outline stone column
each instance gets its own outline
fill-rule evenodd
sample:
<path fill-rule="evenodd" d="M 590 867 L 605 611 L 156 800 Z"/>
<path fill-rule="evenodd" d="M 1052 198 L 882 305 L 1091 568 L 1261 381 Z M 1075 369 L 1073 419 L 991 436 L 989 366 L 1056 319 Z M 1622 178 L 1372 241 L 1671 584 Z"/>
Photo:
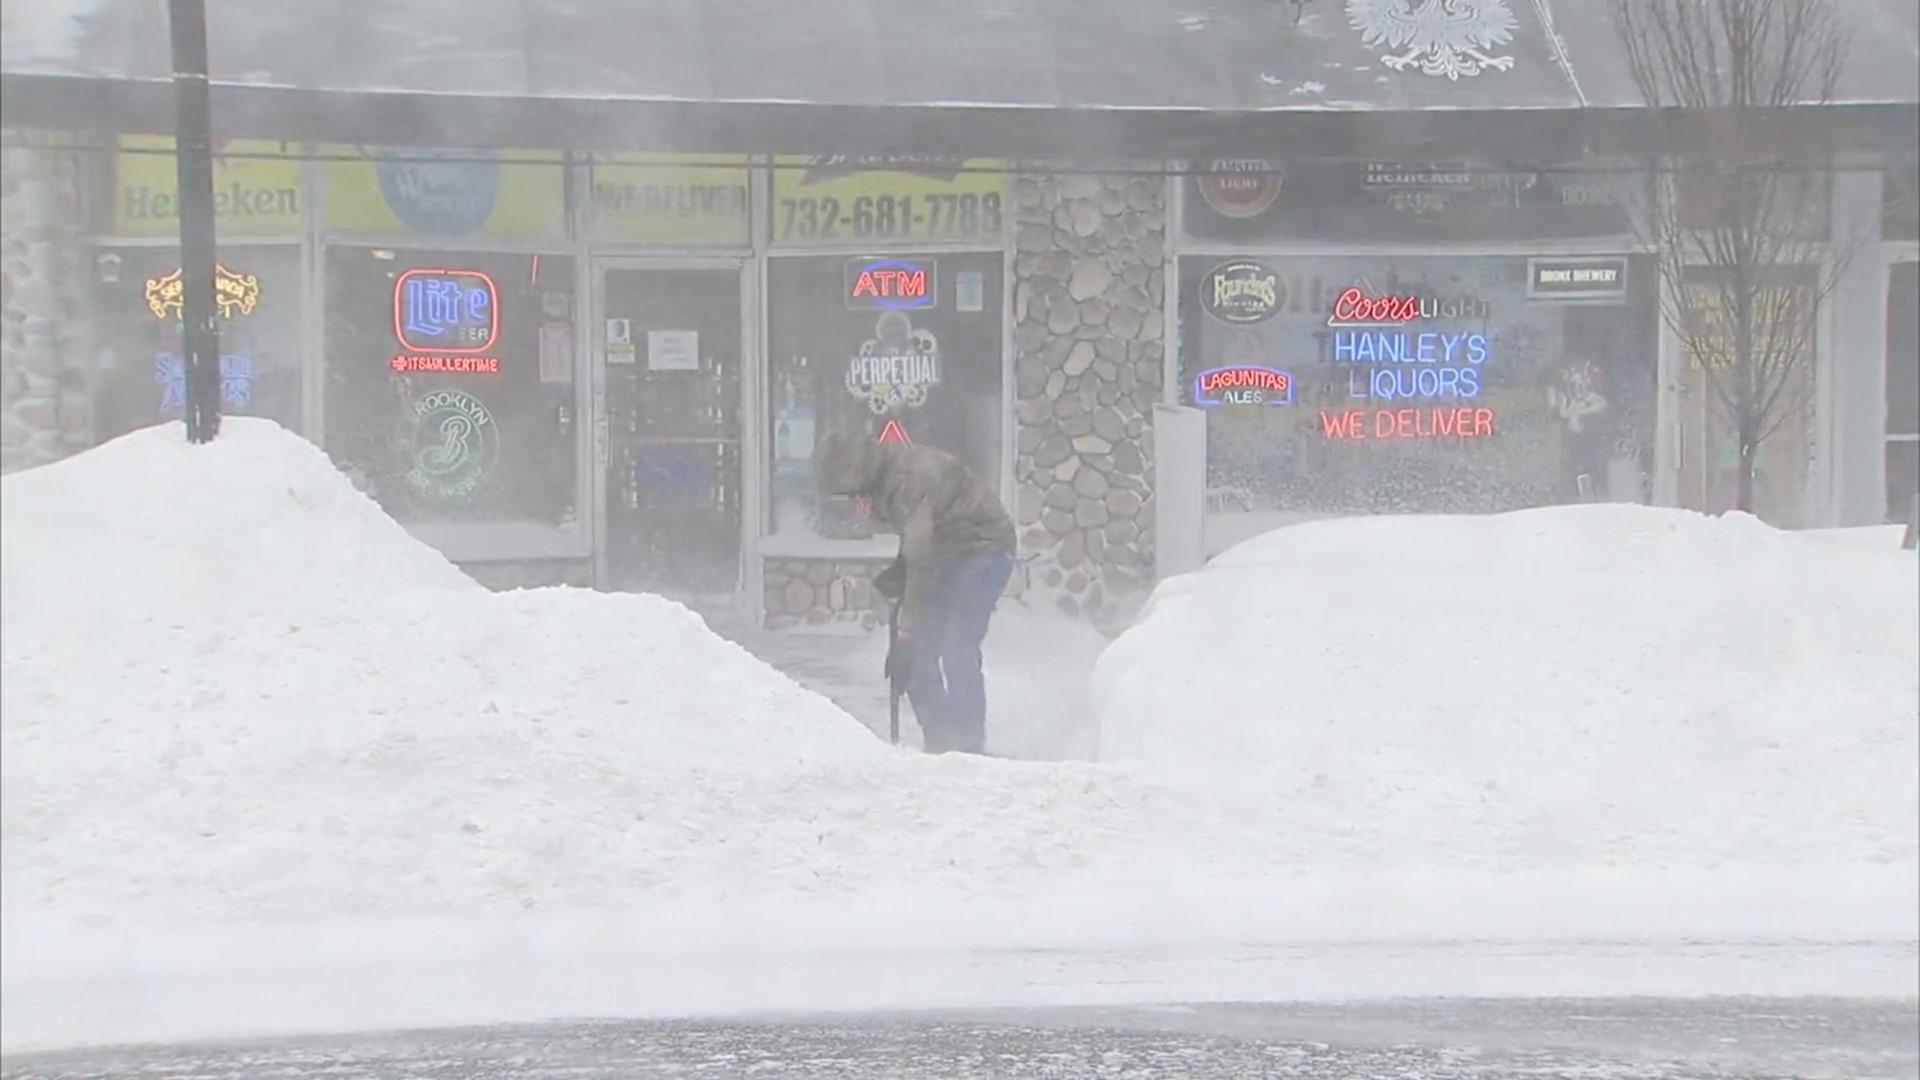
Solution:
<path fill-rule="evenodd" d="M 1154 561 L 1151 408 L 1162 397 L 1165 212 L 1163 182 L 1155 176 L 1069 174 L 1017 176 L 1015 258 L 1016 414 L 1015 507 L 1023 554 L 1036 555 L 1029 584 L 1038 596 L 1049 595 L 1060 610 L 1102 624 L 1124 618 L 1151 583 Z"/>
<path fill-rule="evenodd" d="M 0 152 L 0 473 L 41 464 L 70 454 L 89 444 L 90 428 L 84 378 L 76 352 L 84 249 L 79 226 L 79 174 L 71 154 L 53 145 L 36 145 L 32 135 L 8 132 L 7 141 L 16 144 Z"/>

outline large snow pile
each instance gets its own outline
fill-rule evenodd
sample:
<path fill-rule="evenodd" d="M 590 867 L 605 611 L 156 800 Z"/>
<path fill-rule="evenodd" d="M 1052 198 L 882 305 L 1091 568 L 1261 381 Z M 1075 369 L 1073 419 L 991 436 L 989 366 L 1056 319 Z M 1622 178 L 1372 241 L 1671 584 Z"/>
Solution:
<path fill-rule="evenodd" d="M 1096 674 L 1108 744 L 1145 765 L 1014 762 L 896 752 L 843 712 L 657 597 L 549 589 L 484 591 L 390 520 L 309 444 L 265 421 L 230 418 L 212 445 L 190 448 L 174 423 L 0 481 L 0 1041 L 14 1046 L 695 1010 L 962 1005 L 1344 992 L 1342 988 L 1565 992 L 1565 968 L 1462 976 L 1459 957 L 1378 967 L 1334 949 L 1313 968 L 1275 942 L 1707 938 L 1910 941 L 1915 931 L 1913 629 L 1886 616 L 1914 595 L 1912 556 L 1824 544 L 1825 566 L 1763 529 L 1658 516 L 1432 522 L 1345 525 L 1266 538 L 1163 590 L 1145 623 L 1103 654 Z M 1019 615 L 997 622 L 989 653 L 1028 652 L 1062 666 L 999 672 L 993 737 L 1026 753 L 1080 752 L 1070 699 L 1093 641 Z M 1714 867 L 1715 853 L 1775 855 L 1791 829 L 1816 853 L 1794 866 Z M 1624 844 L 1676 815 L 1693 817 L 1691 844 L 1628 852 Z M 1871 992 L 1909 992 L 1913 952 L 1870 973 Z M 1745 969 L 1678 982 L 1718 993 L 1753 986 Z M 1637 967 L 1608 992 L 1659 992 L 1675 986 Z"/>
<path fill-rule="evenodd" d="M 82 456 L 5 479 L 0 783 L 7 918 L 241 918 L 631 904 L 684 896 L 839 894 L 910 882 L 944 894 L 1026 888 L 1034 875 L 1132 856 L 1132 844 L 1157 829 L 1184 829 L 1180 814 L 1149 814 L 1165 796 L 1115 773 L 1025 771 L 992 762 L 914 759 L 888 749 L 842 711 L 713 633 L 690 611 L 657 597 L 556 589 L 491 594 L 405 532 L 339 474 L 320 450 L 264 420 L 230 419 L 211 445 L 187 446 L 178 424 L 137 432 Z"/>
<path fill-rule="evenodd" d="M 1221 554 L 1202 571 L 1163 582 L 1137 623 L 1102 656 L 1094 677 L 1104 756 L 1203 772 L 1217 784 L 1255 790 L 1289 805 L 1291 816 L 1372 838 L 1385 849 L 1471 857 L 1711 865 L 1723 859 L 1836 862 L 1913 859 L 1920 819 L 1920 584 L 1912 552 L 1854 546 L 1777 531 L 1741 514 L 1721 518 L 1632 506 L 1590 506 L 1475 517 L 1383 517 L 1311 523 L 1263 535 Z"/>

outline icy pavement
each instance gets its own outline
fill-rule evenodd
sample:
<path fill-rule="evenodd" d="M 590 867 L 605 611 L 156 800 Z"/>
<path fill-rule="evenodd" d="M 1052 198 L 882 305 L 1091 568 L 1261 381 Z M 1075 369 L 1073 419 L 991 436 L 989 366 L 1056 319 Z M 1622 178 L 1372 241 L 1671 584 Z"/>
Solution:
<path fill-rule="evenodd" d="M 481 1027 L 155 1047 L 124 1047 L 12 1057 L 0 1072 L 9 1078 L 154 1076 L 185 1078 L 404 1076 L 436 1080 L 566 1076 L 572 1080 L 606 1077 L 757 1075 L 806 1078 L 1067 1076 L 1076 1077 L 1192 1076 L 1490 1078 L 1558 1076 L 1635 1080 L 1640 1078 L 1913 1077 L 1920 1068 L 1920 1022 L 1915 1003 L 1822 998 L 1638 999 L 1413 999 L 1364 1004 L 1179 1006 L 1017 1010 L 638 1022 L 614 1021 Z"/>
<path fill-rule="evenodd" d="M 702 613 L 709 627 L 808 689 L 830 700 L 883 739 L 888 733 L 889 707 L 887 686 L 878 661 L 871 664 L 862 662 L 872 657 L 884 657 L 884 630 L 833 634 L 766 630 L 745 625 L 744 621 Z M 902 742 L 919 746 L 918 728 L 913 722 L 910 706 L 902 702 Z"/>
<path fill-rule="evenodd" d="M 1038 760 L 1089 760 L 1097 756 L 1097 725 L 1088 707 L 1088 684 L 1095 661 L 1108 641 L 1092 628 L 1011 597 L 997 607 L 984 647 L 988 695 L 988 753 L 998 757 Z M 713 612 L 704 612 L 708 626 L 805 687 L 833 702 L 884 740 L 888 731 L 887 685 L 882 675 L 886 646 L 885 627 L 864 632 L 854 629 L 766 631 Z M 918 748 L 921 738 L 909 703 L 901 703 L 901 743 Z"/>

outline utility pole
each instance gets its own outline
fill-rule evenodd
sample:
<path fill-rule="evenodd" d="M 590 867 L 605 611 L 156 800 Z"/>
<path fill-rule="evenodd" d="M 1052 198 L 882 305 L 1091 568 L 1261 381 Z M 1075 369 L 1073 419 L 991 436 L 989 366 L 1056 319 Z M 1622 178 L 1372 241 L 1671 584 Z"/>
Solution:
<path fill-rule="evenodd" d="M 185 422 L 189 443 L 207 443 L 219 432 L 221 393 L 219 330 L 215 315 L 216 238 L 212 177 L 212 154 L 206 26 L 204 0 L 168 0 L 176 103 L 176 151 L 182 278 L 182 318 L 185 379 Z"/>

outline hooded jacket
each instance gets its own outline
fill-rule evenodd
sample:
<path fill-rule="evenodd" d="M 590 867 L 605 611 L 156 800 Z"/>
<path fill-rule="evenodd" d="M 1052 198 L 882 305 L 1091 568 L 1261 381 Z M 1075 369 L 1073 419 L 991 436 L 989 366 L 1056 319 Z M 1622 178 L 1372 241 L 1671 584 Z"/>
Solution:
<path fill-rule="evenodd" d="M 836 432 L 822 439 L 815 461 L 820 487 L 829 494 L 868 496 L 875 514 L 901 536 L 901 555 L 908 575 L 898 620 L 902 633 L 909 633 L 924 618 L 940 562 L 953 557 L 981 553 L 1012 553 L 1016 548 L 1013 522 L 995 493 L 954 456 L 936 448 L 895 443 L 880 443 Z"/>

